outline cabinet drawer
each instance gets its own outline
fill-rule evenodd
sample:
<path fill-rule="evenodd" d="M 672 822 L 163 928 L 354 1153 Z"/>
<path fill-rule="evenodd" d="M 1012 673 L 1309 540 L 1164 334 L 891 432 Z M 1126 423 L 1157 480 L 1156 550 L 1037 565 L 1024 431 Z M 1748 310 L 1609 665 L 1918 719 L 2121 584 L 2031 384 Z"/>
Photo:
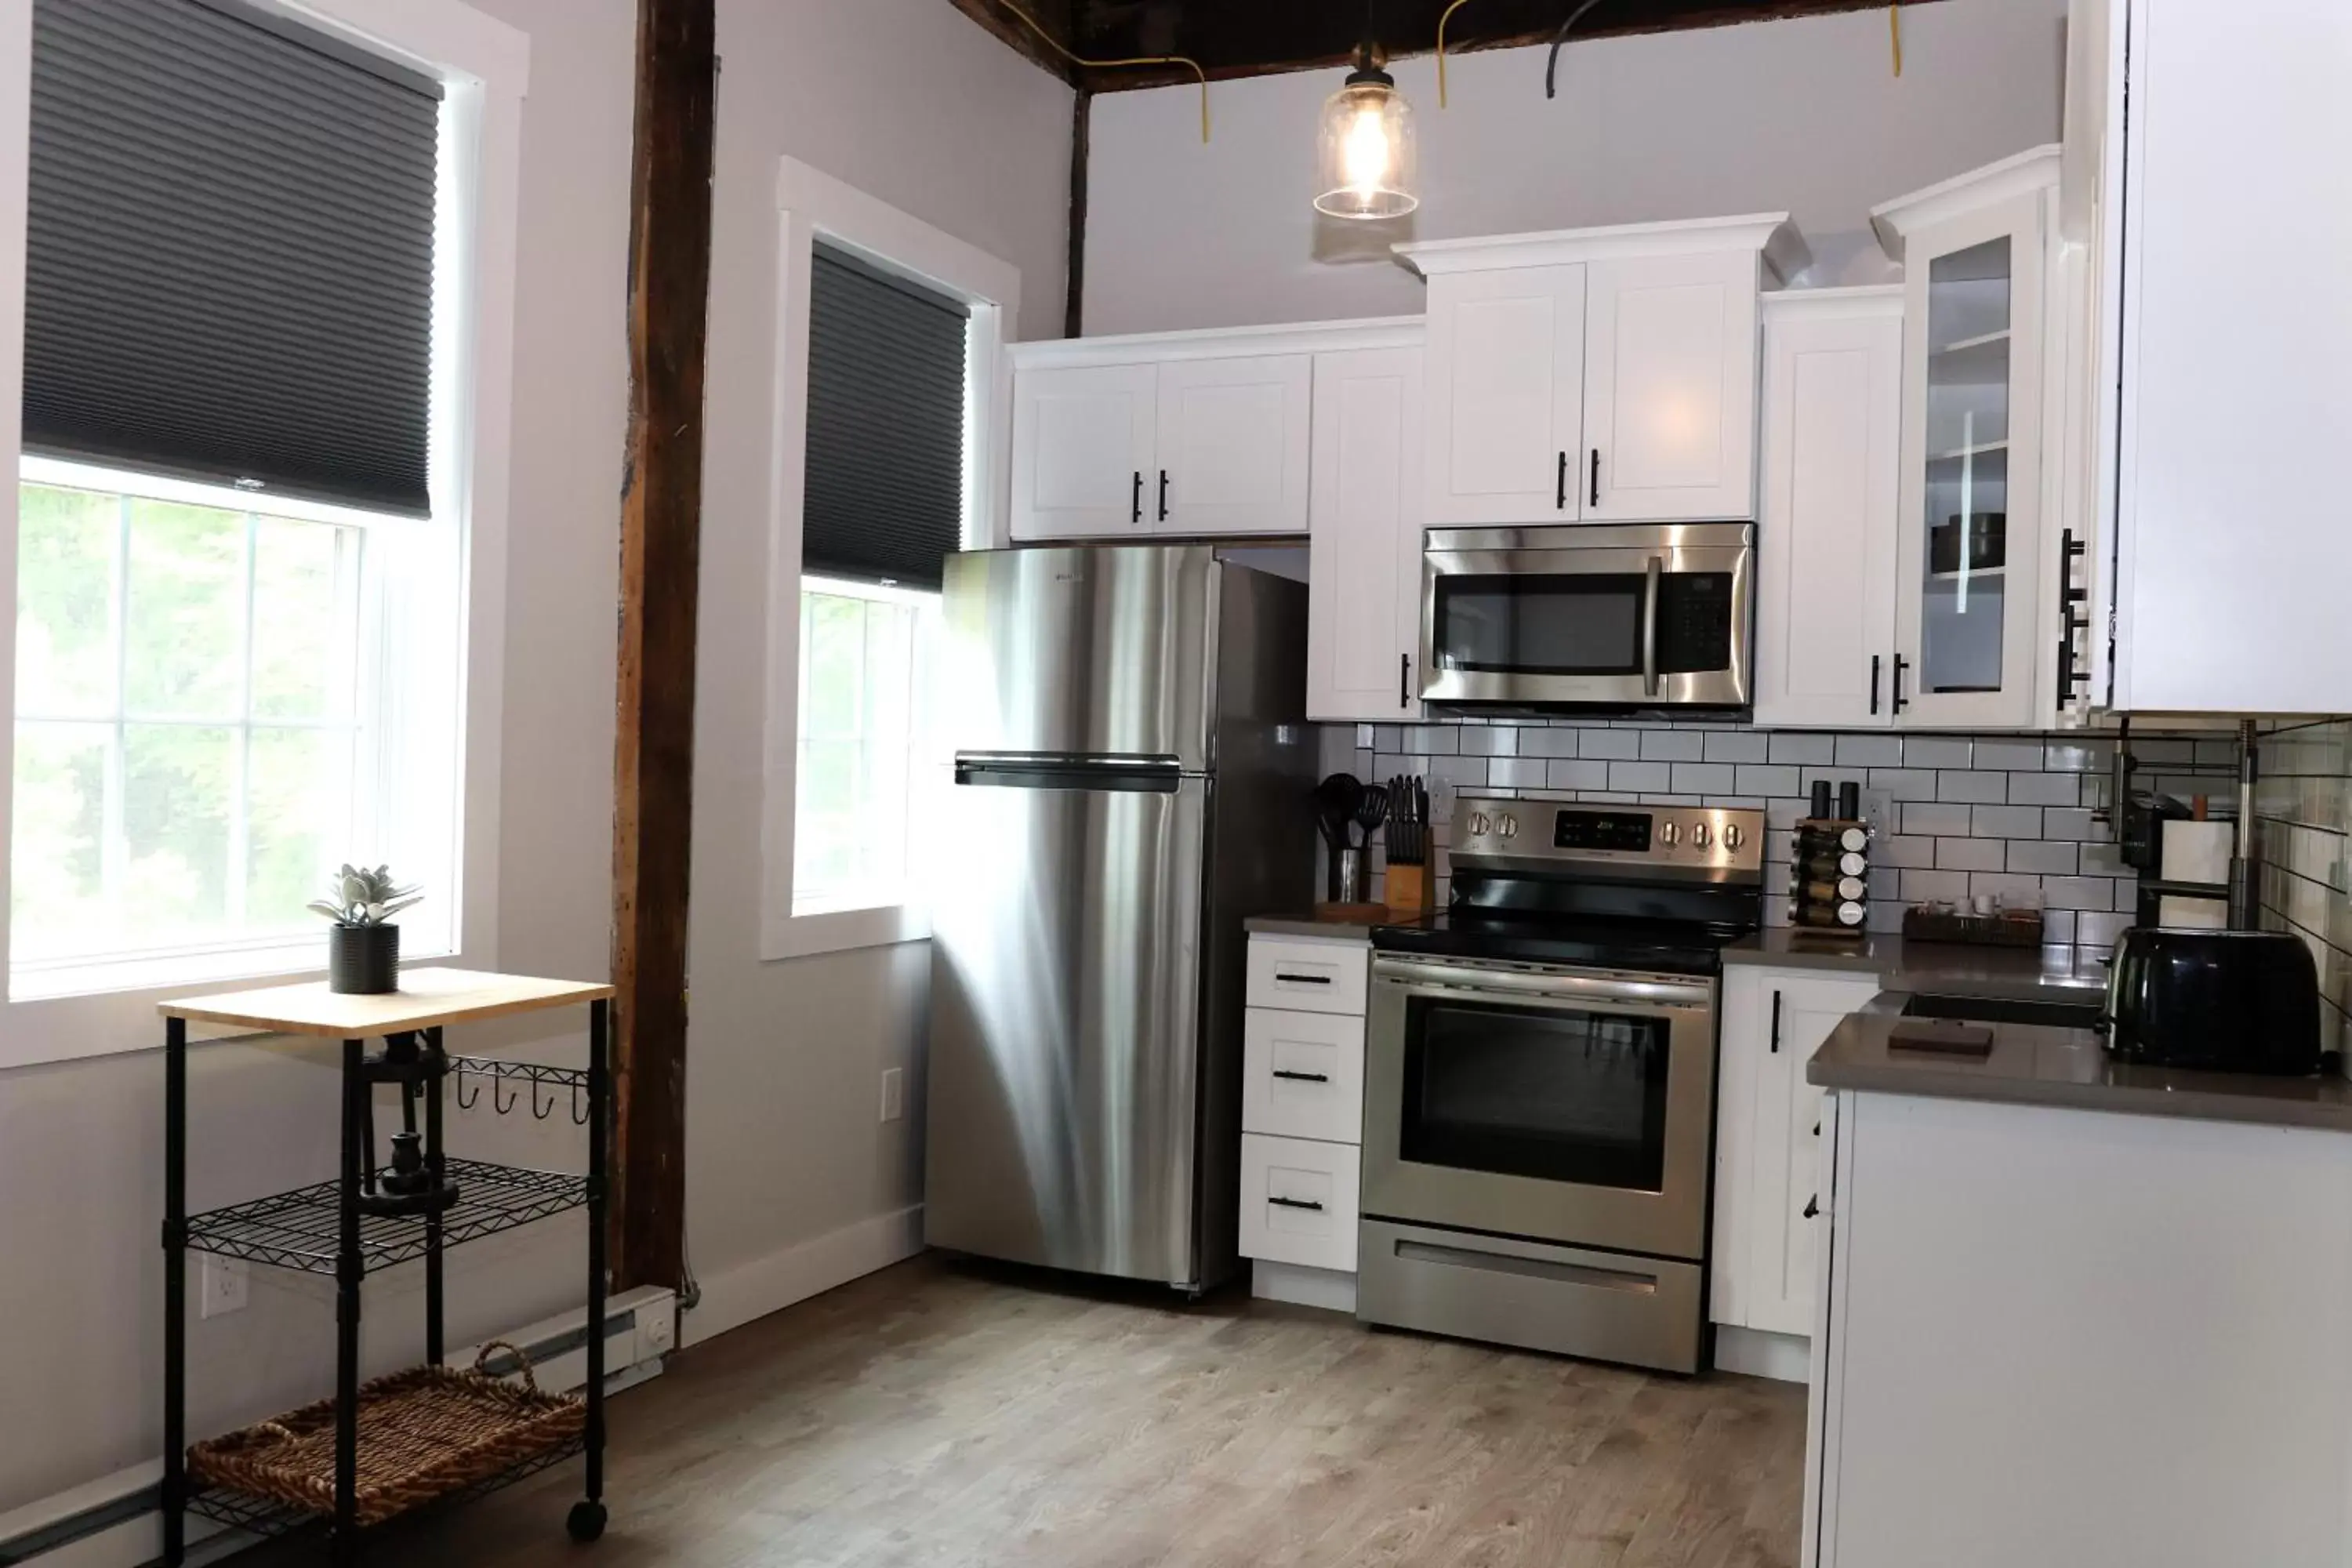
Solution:
<path fill-rule="evenodd" d="M 1253 937 L 1248 947 L 1246 998 L 1247 1005 L 1361 1016 L 1366 1010 L 1369 945 L 1361 942 Z"/>
<path fill-rule="evenodd" d="M 1359 1149 L 1350 1145 L 1246 1133 L 1242 1140 L 1242 1206 L 1240 1215 L 1240 1252 L 1249 1258 L 1348 1272 L 1356 1269 L 1360 1164 Z"/>
<path fill-rule="evenodd" d="M 1350 1144 L 1360 1142 L 1364 1020 L 1356 1016 L 1253 1007 L 1244 1016 L 1244 1131 Z"/>

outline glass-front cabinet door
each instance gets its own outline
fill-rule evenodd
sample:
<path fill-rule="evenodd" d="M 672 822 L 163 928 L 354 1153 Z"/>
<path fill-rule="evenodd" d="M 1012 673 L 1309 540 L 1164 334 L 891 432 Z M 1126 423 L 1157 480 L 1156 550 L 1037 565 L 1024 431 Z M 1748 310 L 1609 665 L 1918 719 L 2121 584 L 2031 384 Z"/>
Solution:
<path fill-rule="evenodd" d="M 2038 600 L 2045 193 L 2034 189 L 1932 224 L 1906 236 L 1903 476 L 1900 514 L 1898 638 L 1892 691 L 1896 723 L 1917 726 L 2022 726 L 2032 723 L 2040 611 Z"/>

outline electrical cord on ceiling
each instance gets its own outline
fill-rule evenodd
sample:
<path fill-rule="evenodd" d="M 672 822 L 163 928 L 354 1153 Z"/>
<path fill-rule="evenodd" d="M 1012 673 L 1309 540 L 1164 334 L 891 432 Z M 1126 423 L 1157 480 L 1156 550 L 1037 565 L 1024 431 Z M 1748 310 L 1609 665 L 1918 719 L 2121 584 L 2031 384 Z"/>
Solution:
<path fill-rule="evenodd" d="M 1468 0 L 1451 0 L 1440 16 L 1436 39 L 1436 57 L 1440 108 L 1447 107 L 1447 85 L 1445 43 L 1446 27 L 1451 16 Z"/>
<path fill-rule="evenodd" d="M 1201 138 L 1205 144 L 1209 141 L 1210 122 L 1205 70 L 1197 60 L 1182 56 L 1141 57 L 1123 58 L 1088 58 L 1076 54 L 1055 37 L 1014 0 L 996 0 L 997 4 L 1025 25 L 1045 44 L 1072 64 L 1089 68 L 1112 68 L 1160 65 L 1181 65 L 1192 68 L 1199 79 L 1201 100 Z"/>
<path fill-rule="evenodd" d="M 1556 97 L 1556 77 L 1557 64 L 1560 50 L 1575 23 L 1598 4 L 1601 0 L 1583 0 L 1560 26 L 1551 39 L 1545 74 L 1545 93 L 1548 100 Z"/>

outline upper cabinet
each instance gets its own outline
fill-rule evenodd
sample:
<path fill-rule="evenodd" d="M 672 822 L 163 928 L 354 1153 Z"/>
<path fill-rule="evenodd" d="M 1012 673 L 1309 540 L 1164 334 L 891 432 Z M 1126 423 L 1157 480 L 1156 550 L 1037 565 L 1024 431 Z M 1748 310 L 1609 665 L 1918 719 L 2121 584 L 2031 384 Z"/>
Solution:
<path fill-rule="evenodd" d="M 1873 221 L 1886 252 L 1905 266 L 1904 396 L 1897 563 L 1897 630 L 1888 702 L 1895 721 L 1927 727 L 2026 728 L 2036 721 L 2036 650 L 2057 640 L 2057 620 L 2042 623 L 2041 538 L 2044 281 L 2054 220 L 2060 150 L 2053 144 L 1874 209 Z"/>
<path fill-rule="evenodd" d="M 1763 458 L 1759 514 L 1754 716 L 1759 724 L 1847 729 L 1886 726 L 1893 721 L 1890 680 L 1896 643 L 1904 296 L 1900 286 L 1779 292 L 1764 300 Z"/>
<path fill-rule="evenodd" d="M 1014 345 L 1010 532 L 1014 542 L 1168 535 L 1296 535 L 1307 531 L 1311 353 L 1250 353 L 1271 345 L 1267 332 L 1238 332 Z"/>
<path fill-rule="evenodd" d="M 1317 721 L 1397 721 L 1420 715 L 1415 659 L 1419 627 L 1424 355 L 1421 346 L 1334 351 L 1316 355 L 1314 363 L 1307 716 Z"/>
<path fill-rule="evenodd" d="M 1743 520 L 1754 516 L 1758 298 L 1762 277 L 1784 278 L 1806 264 L 1802 243 L 1781 215 L 1398 246 L 1398 252 L 1429 279 L 1425 521 L 1432 526 L 1613 521 Z"/>
<path fill-rule="evenodd" d="M 2121 391 L 2114 462 L 2113 706 L 2120 710 L 2339 713 L 2352 709 L 2352 658 L 2345 655 L 2345 584 L 2352 579 L 2352 529 L 2344 525 L 2343 452 L 2352 418 L 2352 294 L 2324 279 L 2352 250 L 2352 195 L 2343 180 L 2344 150 L 2352 144 L 2352 6 L 2304 0 L 2244 0 L 2224 6 L 2114 0 L 2105 14 L 2109 143 L 2098 163 L 2107 225 L 2121 207 L 2120 246 L 2106 257 L 2115 379 Z"/>

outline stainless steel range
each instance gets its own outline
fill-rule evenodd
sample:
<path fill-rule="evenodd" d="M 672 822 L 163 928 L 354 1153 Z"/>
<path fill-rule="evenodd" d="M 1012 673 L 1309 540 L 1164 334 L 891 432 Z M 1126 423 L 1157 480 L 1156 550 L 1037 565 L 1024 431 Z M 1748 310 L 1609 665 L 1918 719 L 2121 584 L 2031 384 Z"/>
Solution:
<path fill-rule="evenodd" d="M 1362 1321 L 1689 1373 L 1701 1364 L 1720 947 L 1760 924 L 1763 815 L 1748 809 L 1581 805 L 1554 800 L 1460 795 L 1454 805 L 1449 910 L 1422 924 L 1376 929 L 1368 1030 L 1358 1315 Z"/>

